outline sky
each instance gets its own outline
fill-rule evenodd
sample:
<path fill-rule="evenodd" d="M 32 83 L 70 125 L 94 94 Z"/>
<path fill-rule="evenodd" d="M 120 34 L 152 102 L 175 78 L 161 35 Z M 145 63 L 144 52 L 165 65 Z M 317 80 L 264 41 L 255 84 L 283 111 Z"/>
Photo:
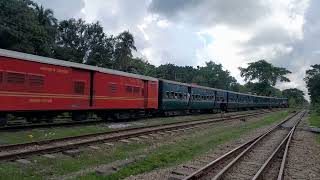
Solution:
<path fill-rule="evenodd" d="M 173 63 L 177 65 L 200 66 L 211 60 L 222 65 L 227 70 L 243 85 L 244 81 L 237 67 L 246 67 L 248 63 L 264 59 L 276 66 L 285 67 L 293 73 L 287 76 L 292 81 L 288 83 L 278 83 L 276 87 L 282 89 L 297 88 L 307 92 L 304 81 L 305 71 L 312 65 L 320 62 L 320 41 L 318 41 L 320 33 L 320 11 L 316 8 L 320 7 L 320 0 L 195 0 L 67 0 L 34 0 L 47 8 L 53 9 L 57 18 L 61 20 L 71 18 L 81 18 L 90 23 L 99 21 L 104 28 L 105 33 L 115 35 L 123 31 L 128 30 L 134 35 L 138 52 L 134 55 L 143 57 L 153 64 L 158 65 L 168 63 Z"/>

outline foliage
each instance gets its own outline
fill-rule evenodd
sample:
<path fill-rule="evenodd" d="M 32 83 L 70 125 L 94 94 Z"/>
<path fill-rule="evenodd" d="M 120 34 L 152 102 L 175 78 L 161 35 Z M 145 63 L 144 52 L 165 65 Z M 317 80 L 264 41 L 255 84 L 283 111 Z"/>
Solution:
<path fill-rule="evenodd" d="M 303 105 L 307 103 L 307 102 L 304 97 L 304 92 L 300 90 L 295 88 L 290 88 L 292 89 L 287 89 L 282 91 L 283 96 L 289 99 L 289 103 L 290 107 L 302 106 Z"/>
<path fill-rule="evenodd" d="M 240 68 L 241 72 L 241 76 L 245 77 L 249 81 L 257 79 L 260 83 L 252 83 L 245 85 L 240 85 L 235 78 L 230 75 L 230 72 L 223 69 L 221 64 L 217 64 L 212 61 L 206 62 L 205 66 L 191 67 L 193 66 L 179 66 L 172 64 L 165 64 L 158 67 L 151 64 L 145 59 L 134 57 L 132 52 L 137 51 L 134 37 L 129 31 L 125 31 L 116 36 L 105 34 L 103 28 L 99 22 L 87 23 L 81 19 L 69 19 L 58 22 L 54 15 L 53 11 L 45 8 L 30 0 L 0 0 L 0 48 L 9 49 L 28 53 L 56 58 L 74 62 L 109 68 L 139 74 L 188 83 L 193 83 L 206 86 L 242 92 L 251 92 L 263 95 L 281 95 L 280 91 L 270 86 L 275 84 L 277 80 L 284 81 L 289 81 L 284 75 L 291 73 L 283 68 L 275 67 L 263 60 L 254 63 L 250 63 L 248 68 Z"/>
<path fill-rule="evenodd" d="M 280 67 L 276 67 L 269 63 L 265 60 L 259 60 L 259 61 L 251 63 L 248 64 L 250 65 L 246 68 L 239 67 L 240 71 L 240 75 L 246 79 L 244 80 L 251 83 L 247 84 L 248 88 L 258 95 L 263 95 L 267 96 L 274 95 L 281 95 L 278 90 L 277 90 L 271 86 L 275 86 L 278 81 L 283 82 L 290 82 L 290 81 L 285 75 L 289 74 L 291 72 L 284 68 Z M 252 83 L 252 81 L 257 81 L 257 83 Z"/>
<path fill-rule="evenodd" d="M 241 72 L 240 76 L 245 77 L 245 81 L 248 81 L 257 80 L 262 83 L 269 84 L 267 85 L 275 86 L 275 85 L 278 80 L 281 82 L 290 82 L 290 80 L 284 76 L 290 73 L 292 73 L 291 72 L 284 68 L 278 67 L 276 67 L 269 63 L 265 60 L 259 60 L 259 61 L 251 63 L 248 64 L 250 65 L 246 68 L 239 67 L 239 68 Z"/>
<path fill-rule="evenodd" d="M 1 0 L 0 3 L 0 48 L 8 49 L 13 50 L 40 55 L 47 56 L 52 56 L 53 43 L 54 43 L 52 38 L 54 34 L 52 31 L 52 27 L 54 25 L 52 17 L 51 10 L 44 10 L 40 20 L 40 13 L 37 8 L 37 6 L 32 1 L 24 0 Z M 51 20 L 47 20 L 48 17 Z"/>
<path fill-rule="evenodd" d="M 108 38 L 103 31 L 103 27 L 98 22 L 90 24 L 86 24 L 83 20 L 68 19 L 70 20 L 65 20 L 60 23 L 57 30 L 57 36 L 56 38 L 57 42 L 57 46 L 55 49 L 55 57 L 61 59 L 67 59 L 67 60 L 79 63 L 84 63 L 97 66 L 106 67 L 111 67 L 112 56 L 113 52 L 113 42 L 112 38 Z"/>
<path fill-rule="evenodd" d="M 173 64 L 169 64 L 161 65 L 156 69 L 156 77 L 160 78 L 188 83 L 194 83 L 199 85 L 218 88 L 223 89 L 227 89 L 229 90 L 236 87 L 237 83 L 234 77 L 231 76 L 229 71 L 224 71 L 221 64 L 216 64 L 212 61 L 208 61 L 204 67 L 199 66 L 195 68 L 191 66 L 177 66 Z"/>
<path fill-rule="evenodd" d="M 120 33 L 115 39 L 114 61 L 113 68 L 124 71 L 128 71 L 128 68 L 131 66 L 132 62 L 133 55 L 132 54 L 132 50 L 136 51 L 137 50 L 134 43 L 135 43 L 133 35 L 128 31 L 123 31 L 125 32 Z"/>
<path fill-rule="evenodd" d="M 310 69 L 306 71 L 306 75 L 305 80 L 307 85 L 308 91 L 309 96 L 310 94 L 311 101 L 313 105 L 320 104 L 320 64 L 316 64 L 311 66 L 311 69 Z"/>

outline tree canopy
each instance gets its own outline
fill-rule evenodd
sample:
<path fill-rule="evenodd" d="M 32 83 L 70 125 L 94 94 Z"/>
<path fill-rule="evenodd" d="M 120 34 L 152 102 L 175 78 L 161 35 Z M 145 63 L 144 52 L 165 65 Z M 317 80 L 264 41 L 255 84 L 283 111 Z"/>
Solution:
<path fill-rule="evenodd" d="M 287 98 L 288 98 L 290 106 L 291 107 L 301 106 L 307 103 L 307 102 L 304 97 L 304 92 L 296 88 L 292 88 L 290 89 L 286 89 L 282 91 L 283 96 Z"/>
<path fill-rule="evenodd" d="M 276 67 L 269 63 L 265 60 L 261 60 L 254 62 L 248 64 L 250 65 L 246 68 L 239 67 L 241 77 L 244 77 L 246 82 L 251 82 L 250 86 L 251 86 L 250 90 L 254 90 L 254 92 L 260 95 L 264 95 L 268 96 L 272 95 L 274 89 L 273 86 L 275 86 L 278 81 L 283 82 L 290 82 L 290 81 L 286 76 L 286 75 L 291 73 L 290 71 L 284 68 L 280 67 Z M 253 83 L 253 81 L 257 81 L 257 83 Z"/>
<path fill-rule="evenodd" d="M 207 61 L 205 65 L 196 67 L 188 66 L 178 66 L 174 64 L 164 64 L 157 67 L 151 64 L 147 60 L 140 57 L 134 57 L 133 53 L 137 50 L 134 35 L 128 31 L 124 31 L 117 35 L 106 34 L 103 28 L 99 22 L 88 23 L 81 19 L 68 19 L 59 21 L 55 18 L 54 13 L 51 9 L 47 9 L 30 0 L 2 0 L 0 3 L 0 48 L 7 49 L 70 61 L 96 66 L 109 68 L 139 74 L 188 83 L 194 83 L 200 85 L 243 92 L 254 92 L 263 95 L 271 95 L 280 96 L 281 92 L 277 89 L 272 87 L 278 81 L 289 81 L 285 76 L 289 71 L 283 68 L 275 67 L 264 60 L 252 63 L 250 63 L 248 68 L 240 68 L 242 76 L 249 82 L 245 85 L 240 85 L 231 75 L 229 71 L 223 70 L 222 64 L 217 64 L 212 61 Z M 251 80 L 257 80 L 259 83 L 252 83 Z M 263 91 L 267 89 L 267 93 Z"/>
<path fill-rule="evenodd" d="M 320 64 L 314 64 L 316 65 L 312 65 L 311 68 L 306 71 L 306 75 L 305 80 L 307 85 L 309 96 L 310 94 L 311 102 L 314 104 L 320 104 Z"/>

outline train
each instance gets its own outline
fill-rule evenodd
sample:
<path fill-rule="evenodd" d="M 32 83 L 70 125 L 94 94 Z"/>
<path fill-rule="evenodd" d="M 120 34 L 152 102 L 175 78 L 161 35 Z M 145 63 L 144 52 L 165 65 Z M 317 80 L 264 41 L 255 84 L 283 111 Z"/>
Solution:
<path fill-rule="evenodd" d="M 89 113 L 93 113 L 105 120 L 110 119 L 114 119 L 131 118 L 144 116 L 167 115 L 172 115 L 199 112 L 210 112 L 219 111 L 221 103 L 225 103 L 226 110 L 230 111 L 260 108 L 269 108 L 288 107 L 288 99 L 284 98 L 269 97 L 247 94 L 190 84 L 173 81 L 135 74 L 104 68 L 82 64 L 24 53 L 8 50 L 0 49 L 0 125 L 6 125 L 8 122 L 8 116 L 23 117 L 29 122 L 49 121 L 60 114 L 66 112 L 70 114 L 73 120 L 80 121 L 87 118 Z"/>

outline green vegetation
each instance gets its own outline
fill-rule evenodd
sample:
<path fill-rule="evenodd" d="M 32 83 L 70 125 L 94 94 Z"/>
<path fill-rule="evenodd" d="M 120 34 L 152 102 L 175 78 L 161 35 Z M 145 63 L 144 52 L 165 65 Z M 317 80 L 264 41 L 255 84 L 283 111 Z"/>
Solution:
<path fill-rule="evenodd" d="M 295 88 L 290 88 L 292 89 L 287 89 L 283 91 L 282 92 L 283 96 L 289 99 L 289 106 L 292 107 L 302 107 L 308 104 L 309 103 L 305 100 L 304 96 L 304 92 L 300 90 Z"/>
<path fill-rule="evenodd" d="M 320 128 L 320 114 L 316 113 L 312 113 L 309 118 L 310 126 L 316 127 Z M 317 140 L 320 144 L 320 134 L 317 134 Z"/>
<path fill-rule="evenodd" d="M 263 60 L 258 61 L 254 63 L 250 63 L 248 68 L 241 68 L 241 75 L 249 80 L 258 79 L 259 83 L 253 83 L 249 82 L 244 86 L 239 84 L 234 77 L 231 76 L 229 71 L 223 69 L 222 64 L 217 64 L 212 60 L 208 60 L 205 66 L 178 66 L 174 64 L 165 64 L 157 67 L 149 63 L 147 59 L 139 58 L 133 56 L 133 51 L 137 51 L 134 35 L 127 31 L 122 32 L 118 35 L 106 34 L 107 30 L 105 30 L 99 22 L 88 23 L 81 19 L 68 19 L 59 21 L 56 19 L 52 10 L 39 5 L 31 0 L 8 0 L 0 2 L 2 9 L 0 13 L 1 24 L 0 25 L 0 48 L 7 49 L 49 57 L 113 69 L 160 78 L 188 83 L 194 83 L 205 86 L 236 91 L 276 96 L 281 96 L 280 90 L 270 86 L 275 84 L 276 80 L 285 81 L 289 80 L 284 76 L 290 72 L 283 68 L 274 67 L 273 65 Z"/>
<path fill-rule="evenodd" d="M 8 132 L 0 132 L 1 139 L 0 140 L 0 144 L 11 144 L 24 143 L 44 140 L 55 139 L 72 136 L 82 135 L 103 132 L 109 132 L 115 130 L 107 127 L 112 124 L 108 123 L 102 125 L 101 124 L 95 125 L 78 126 L 66 127 L 60 127 L 44 129 L 34 129 L 26 131 Z M 130 124 L 129 128 L 146 126 L 151 125 L 165 124 L 184 121 L 192 121 L 215 117 L 220 115 L 218 114 L 202 114 L 204 115 L 181 116 L 171 117 L 157 118 L 145 119 L 137 121 L 131 122 L 122 122 L 125 124 Z"/>
<path fill-rule="evenodd" d="M 32 157 L 32 165 L 24 166 L 14 162 L 0 163 L 0 179 L 43 179 L 53 175 L 56 177 L 87 169 L 119 160 L 135 157 L 142 155 L 146 155 L 146 157 L 134 163 L 107 177 L 98 177 L 93 173 L 89 173 L 80 179 L 120 179 L 132 175 L 153 170 L 159 168 L 175 165 L 192 159 L 201 154 L 215 149 L 219 145 L 238 138 L 242 135 L 247 133 L 257 128 L 272 124 L 282 119 L 288 115 L 288 112 L 277 112 L 267 116 L 259 121 L 251 122 L 245 122 L 240 126 L 229 126 L 225 123 L 221 123 L 205 130 L 197 131 L 196 130 L 184 136 L 188 138 L 177 138 L 177 142 L 171 143 L 168 141 L 162 144 L 156 146 L 152 145 L 148 141 L 138 144 L 117 144 L 112 149 L 106 150 L 107 147 L 102 147 L 101 150 L 90 153 L 87 151 L 81 153 L 79 157 L 75 159 L 67 157 L 63 157 L 55 159 L 47 159 L 43 157 Z"/>
<path fill-rule="evenodd" d="M 107 127 L 96 125 L 91 125 L 89 126 L 65 127 L 52 128 L 48 129 L 34 129 L 26 131 L 8 132 L 0 132 L 0 136 L 2 137 L 0 140 L 0 144 L 11 144 L 24 143 L 36 141 L 52 139 L 56 139 L 70 136 L 74 136 L 92 133 L 105 132 L 113 130 L 111 129 L 106 126 Z"/>
<path fill-rule="evenodd" d="M 59 176 L 73 172 L 93 166 L 101 164 L 107 164 L 117 160 L 125 159 L 128 157 L 135 157 L 139 155 L 143 155 L 144 151 L 148 144 L 146 143 L 144 144 L 120 144 L 109 150 L 105 150 L 109 147 L 102 146 L 102 150 L 91 152 L 86 151 L 82 153 L 76 158 L 72 158 L 67 156 L 57 157 L 57 159 L 49 159 L 44 157 L 38 156 L 32 158 L 32 165 L 24 166 L 14 162 L 0 163 L 0 180 L 15 179 L 44 179 L 50 175 Z M 110 151 L 107 154 L 106 151 Z"/>
<path fill-rule="evenodd" d="M 281 91 L 275 88 L 274 87 L 278 81 L 281 82 L 290 82 L 290 81 L 286 76 L 286 75 L 291 73 L 291 72 L 284 68 L 280 67 L 276 67 L 269 63 L 265 60 L 261 60 L 247 64 L 250 65 L 246 68 L 239 67 L 241 77 L 244 77 L 246 82 L 248 82 L 245 86 L 245 88 L 249 89 L 249 91 L 253 92 L 259 95 L 270 96 L 281 96 Z M 253 83 L 254 79 L 255 80 L 259 81 L 257 83 Z"/>
<path fill-rule="evenodd" d="M 86 176 L 81 179 L 121 179 L 133 175 L 141 173 L 150 171 L 155 169 L 173 165 L 193 159 L 196 156 L 206 152 L 214 149 L 217 145 L 225 143 L 231 140 L 239 138 L 240 136 L 253 130 L 257 128 L 269 125 L 282 119 L 288 115 L 288 112 L 279 112 L 264 118 L 260 121 L 244 124 L 239 127 L 224 127 L 214 128 L 199 135 L 196 135 L 189 139 L 187 139 L 172 145 L 165 145 L 159 148 L 151 153 L 144 159 L 109 176 L 101 178 L 93 173 Z"/>
<path fill-rule="evenodd" d="M 306 71 L 306 75 L 305 80 L 307 85 L 308 91 L 309 96 L 310 94 L 311 102 L 312 106 L 315 111 L 319 114 L 320 114 L 320 64 L 314 64 L 316 65 L 312 65 L 311 68 Z"/>

